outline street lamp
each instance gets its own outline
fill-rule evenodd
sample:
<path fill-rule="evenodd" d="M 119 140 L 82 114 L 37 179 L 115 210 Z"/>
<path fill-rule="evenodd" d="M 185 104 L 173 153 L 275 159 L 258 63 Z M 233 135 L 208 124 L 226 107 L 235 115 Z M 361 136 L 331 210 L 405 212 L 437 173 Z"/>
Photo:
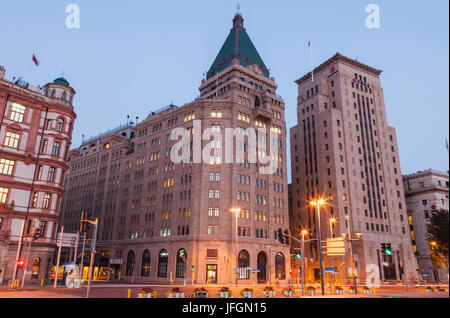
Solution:
<path fill-rule="evenodd" d="M 237 240 L 238 232 L 237 230 L 238 216 L 241 211 L 241 209 L 239 208 L 230 208 L 230 212 L 235 214 L 235 261 L 236 259 L 235 263 L 236 273 L 235 272 L 236 278 L 235 277 L 236 283 L 236 287 L 237 285 L 238 275 L 237 271 L 238 269 L 238 265 L 237 246 Z"/>
<path fill-rule="evenodd" d="M 321 283 L 322 295 L 326 294 L 325 293 L 324 282 L 323 259 L 322 252 L 321 235 L 320 210 L 320 206 L 325 204 L 325 200 L 321 198 L 310 202 L 309 204 L 313 206 L 317 206 L 318 224 L 318 235 L 319 249 L 320 263 L 321 279 Z"/>
<path fill-rule="evenodd" d="M 335 218 L 331 218 L 329 219 L 330 227 L 330 237 L 333 237 L 333 225 L 336 221 L 336 219 Z"/>

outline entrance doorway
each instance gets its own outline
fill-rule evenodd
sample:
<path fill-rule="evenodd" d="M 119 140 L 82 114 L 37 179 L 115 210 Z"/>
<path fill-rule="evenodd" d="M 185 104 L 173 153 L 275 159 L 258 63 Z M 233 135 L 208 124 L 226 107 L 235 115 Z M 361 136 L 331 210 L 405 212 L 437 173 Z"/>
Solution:
<path fill-rule="evenodd" d="M 208 264 L 207 267 L 207 284 L 216 284 L 217 282 L 217 265 L 213 264 Z"/>
<path fill-rule="evenodd" d="M 257 257 L 257 267 L 259 270 L 259 272 L 257 274 L 258 283 L 265 283 L 267 280 L 266 274 L 267 258 L 266 254 L 264 252 L 260 252 Z"/>

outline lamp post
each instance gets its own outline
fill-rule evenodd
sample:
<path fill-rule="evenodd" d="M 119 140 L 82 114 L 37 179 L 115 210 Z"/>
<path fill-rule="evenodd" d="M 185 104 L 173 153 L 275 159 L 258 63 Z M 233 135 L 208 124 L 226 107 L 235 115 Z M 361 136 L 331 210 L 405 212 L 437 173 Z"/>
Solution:
<path fill-rule="evenodd" d="M 325 203 L 325 199 L 318 199 L 310 202 L 310 205 L 315 206 L 317 206 L 318 227 L 318 235 L 319 249 L 320 263 L 321 281 L 321 285 L 322 295 L 325 295 L 324 280 L 323 262 L 322 247 L 321 240 L 321 236 L 320 207 L 322 205 Z"/>
<path fill-rule="evenodd" d="M 333 238 L 334 236 L 333 230 L 333 226 L 336 221 L 336 219 L 334 217 L 329 219 L 330 227 L 330 238 Z M 332 262 L 333 272 L 335 269 L 335 264 L 336 256 L 332 257 Z M 330 272 L 330 289 L 332 285 L 332 275 Z M 334 271 L 334 279 L 336 275 Z M 332 292 L 332 289 L 331 290 Z"/>
<path fill-rule="evenodd" d="M 237 242 L 238 232 L 237 227 L 238 219 L 238 215 L 241 211 L 241 209 L 239 208 L 231 208 L 230 211 L 231 212 L 235 214 L 235 261 L 236 259 L 235 264 L 236 271 L 235 275 L 236 275 L 235 279 L 236 285 L 237 287 L 238 275 L 237 271 L 238 269 L 238 265 L 237 246 Z"/>
<path fill-rule="evenodd" d="M 352 241 L 350 223 L 350 217 L 347 215 L 346 217 L 348 233 L 348 238 L 350 246 L 350 251 L 352 262 L 352 274 L 354 282 L 354 286 L 355 294 L 357 294 L 358 293 L 357 288 L 357 282 L 355 270 L 354 265 L 355 267 L 355 262 L 354 258 Z"/>
<path fill-rule="evenodd" d="M 301 258 L 302 264 L 301 266 L 302 270 L 302 274 L 301 272 L 302 278 L 302 296 L 304 296 L 304 285 L 305 265 L 304 247 L 305 240 L 305 236 L 307 233 L 306 229 L 301 231 L 302 236 L 301 245 L 301 252 L 302 260 Z"/>
<path fill-rule="evenodd" d="M 98 227 L 99 219 L 97 218 L 96 217 L 95 221 L 87 220 L 83 220 L 83 222 L 87 222 L 93 225 L 94 225 L 94 231 L 92 241 L 91 251 L 90 264 L 88 280 L 88 284 L 87 289 L 86 298 L 89 298 L 90 287 L 91 283 L 92 273 L 93 267 L 93 263 L 95 252 L 96 239 Z"/>

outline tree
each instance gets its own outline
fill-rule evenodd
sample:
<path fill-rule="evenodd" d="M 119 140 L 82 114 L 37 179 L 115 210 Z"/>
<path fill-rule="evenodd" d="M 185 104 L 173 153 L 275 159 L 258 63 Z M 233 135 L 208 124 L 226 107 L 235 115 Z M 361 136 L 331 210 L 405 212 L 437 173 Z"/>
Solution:
<path fill-rule="evenodd" d="M 433 211 L 430 221 L 427 227 L 428 232 L 427 239 L 430 245 L 430 256 L 434 264 L 440 267 L 448 267 L 449 251 L 449 211 L 442 209 L 438 211 Z"/>

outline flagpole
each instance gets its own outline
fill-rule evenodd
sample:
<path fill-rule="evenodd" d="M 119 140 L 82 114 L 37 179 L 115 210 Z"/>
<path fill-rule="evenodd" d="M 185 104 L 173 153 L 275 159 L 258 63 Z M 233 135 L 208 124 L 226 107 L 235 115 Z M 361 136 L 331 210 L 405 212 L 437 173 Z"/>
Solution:
<path fill-rule="evenodd" d="M 310 56 L 310 65 L 312 70 L 311 75 L 312 73 L 312 82 L 314 82 L 314 72 L 313 63 L 312 50 L 312 46 L 311 37 L 309 40 Z"/>

